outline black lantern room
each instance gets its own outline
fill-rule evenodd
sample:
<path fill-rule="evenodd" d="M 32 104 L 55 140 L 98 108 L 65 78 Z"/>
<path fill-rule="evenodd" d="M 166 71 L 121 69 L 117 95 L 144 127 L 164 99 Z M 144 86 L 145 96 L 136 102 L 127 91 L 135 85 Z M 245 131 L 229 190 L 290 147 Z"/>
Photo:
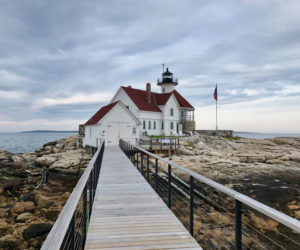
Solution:
<path fill-rule="evenodd" d="M 173 73 L 168 70 L 168 67 L 165 72 L 162 73 L 162 79 L 158 79 L 158 83 L 157 84 L 158 86 L 162 86 L 164 84 L 171 84 L 175 86 L 178 85 L 178 80 L 173 78 Z"/>

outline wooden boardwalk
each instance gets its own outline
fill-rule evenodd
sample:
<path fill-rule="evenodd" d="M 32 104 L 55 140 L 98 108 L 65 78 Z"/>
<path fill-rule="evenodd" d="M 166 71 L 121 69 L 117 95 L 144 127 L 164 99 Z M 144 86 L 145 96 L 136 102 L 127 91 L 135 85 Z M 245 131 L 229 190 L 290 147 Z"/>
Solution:
<path fill-rule="evenodd" d="M 98 184 L 86 241 L 85 249 L 169 249 L 201 249 L 198 244 L 156 193 L 125 155 L 120 148 L 115 146 L 105 148 L 101 171 Z"/>

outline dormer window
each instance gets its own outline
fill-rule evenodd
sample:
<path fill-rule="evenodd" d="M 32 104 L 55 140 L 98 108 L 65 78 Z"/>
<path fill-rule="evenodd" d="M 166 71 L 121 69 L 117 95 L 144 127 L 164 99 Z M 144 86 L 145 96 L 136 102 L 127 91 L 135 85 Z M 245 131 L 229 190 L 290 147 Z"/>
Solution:
<path fill-rule="evenodd" d="M 173 116 L 174 116 L 174 111 L 172 107 L 170 110 L 170 115 Z"/>

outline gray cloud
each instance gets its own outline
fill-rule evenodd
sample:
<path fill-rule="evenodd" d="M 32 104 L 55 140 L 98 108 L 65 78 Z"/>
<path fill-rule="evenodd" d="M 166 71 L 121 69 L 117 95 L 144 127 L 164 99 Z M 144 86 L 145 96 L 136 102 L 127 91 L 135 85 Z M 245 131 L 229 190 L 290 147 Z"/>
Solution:
<path fill-rule="evenodd" d="M 113 0 L 96 1 L 92 0 L 82 1 L 44 1 L 31 0 L 27 1 L 0 1 L 0 91 L 13 92 L 18 91 L 24 93 L 18 98 L 2 98 L 0 116 L 9 121 L 40 119 L 88 119 L 105 101 L 87 103 L 83 102 L 36 107 L 36 100 L 70 98 L 81 93 L 87 95 L 101 92 L 114 94 L 120 85 L 132 85 L 139 88 L 144 88 L 147 81 L 155 84 L 161 73 L 161 63 L 166 63 L 179 79 L 178 90 L 195 106 L 203 107 L 215 104 L 212 95 L 216 81 L 219 85 L 220 104 L 236 103 L 276 96 L 299 96 L 300 32 L 299 2 L 278 0 L 272 4 L 268 1 L 198 1 L 194 0 L 184 1 L 159 0 L 161 1 Z M 0 129 L 7 129 L 0 124 Z M 153 85 L 154 90 L 159 90 Z"/>

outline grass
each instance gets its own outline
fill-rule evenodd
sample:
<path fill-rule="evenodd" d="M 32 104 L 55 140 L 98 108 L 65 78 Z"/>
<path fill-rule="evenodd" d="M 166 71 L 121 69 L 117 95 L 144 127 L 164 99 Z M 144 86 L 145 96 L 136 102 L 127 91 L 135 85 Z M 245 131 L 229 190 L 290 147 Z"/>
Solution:
<path fill-rule="evenodd" d="M 223 137 L 226 139 L 231 141 L 235 141 L 241 139 L 241 137 L 237 136 L 231 136 L 227 137 Z"/>
<path fill-rule="evenodd" d="M 2 176 L 2 179 L 5 180 L 12 180 L 13 178 L 14 177 Z"/>

